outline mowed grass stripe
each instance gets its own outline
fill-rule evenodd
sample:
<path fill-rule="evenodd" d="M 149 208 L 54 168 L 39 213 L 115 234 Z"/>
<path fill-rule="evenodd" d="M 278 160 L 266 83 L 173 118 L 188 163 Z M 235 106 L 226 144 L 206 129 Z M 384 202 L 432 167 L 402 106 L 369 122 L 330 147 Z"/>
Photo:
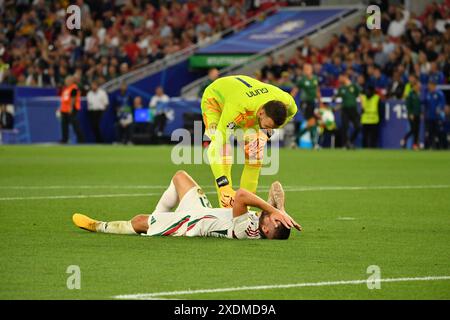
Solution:
<path fill-rule="evenodd" d="M 334 186 L 301 187 L 297 188 L 293 187 L 286 187 L 284 188 L 286 192 L 297 192 L 320 191 L 353 191 L 376 190 L 397 190 L 420 189 L 445 189 L 450 188 L 450 185 L 418 185 L 416 186 L 412 185 L 410 186 Z M 0 201 L 36 200 L 52 200 L 75 199 L 103 198 L 122 197 L 138 197 L 157 196 L 162 194 L 159 192 L 157 193 L 124 193 L 118 194 L 74 195 L 59 195 L 37 196 L 9 197 L 4 197 L 0 198 Z M 266 192 L 270 189 L 266 188 L 260 188 L 260 192 Z M 206 194 L 214 194 L 214 191 L 210 191 Z"/>

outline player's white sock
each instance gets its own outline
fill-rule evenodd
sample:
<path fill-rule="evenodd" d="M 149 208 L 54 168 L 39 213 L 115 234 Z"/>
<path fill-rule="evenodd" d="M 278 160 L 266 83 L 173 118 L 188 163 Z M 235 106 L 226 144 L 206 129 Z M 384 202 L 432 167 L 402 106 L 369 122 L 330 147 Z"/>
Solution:
<path fill-rule="evenodd" d="M 178 201 L 178 195 L 172 179 L 171 182 L 169 186 L 163 194 L 158 203 L 154 212 L 168 212 L 172 209 L 174 208 Z"/>
<path fill-rule="evenodd" d="M 109 222 L 100 222 L 98 226 L 97 227 L 97 232 L 105 233 L 118 234 L 137 234 L 132 226 L 131 221 L 113 221 Z"/>

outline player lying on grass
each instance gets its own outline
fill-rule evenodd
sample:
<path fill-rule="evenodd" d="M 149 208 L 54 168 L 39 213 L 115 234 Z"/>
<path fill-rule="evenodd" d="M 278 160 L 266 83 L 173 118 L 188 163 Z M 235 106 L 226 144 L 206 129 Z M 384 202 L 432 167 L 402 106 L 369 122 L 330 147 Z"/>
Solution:
<path fill-rule="evenodd" d="M 128 221 L 101 222 L 75 212 L 73 220 L 76 226 L 89 231 L 105 233 L 122 234 L 141 234 L 151 236 L 201 236 L 222 237 L 242 239 L 288 239 L 292 226 L 301 231 L 301 226 L 294 221 L 285 211 L 284 204 L 285 200 L 283 188 L 279 182 L 273 183 L 269 192 L 269 203 L 247 190 L 241 189 L 237 190 L 233 208 L 212 208 L 207 196 L 195 181 L 184 171 L 178 171 L 173 177 L 168 188 L 163 194 L 152 214 L 148 215 L 138 215 Z M 251 206 L 261 209 L 261 213 L 256 213 L 247 209 Z M 170 211 L 178 204 L 174 212 Z"/>

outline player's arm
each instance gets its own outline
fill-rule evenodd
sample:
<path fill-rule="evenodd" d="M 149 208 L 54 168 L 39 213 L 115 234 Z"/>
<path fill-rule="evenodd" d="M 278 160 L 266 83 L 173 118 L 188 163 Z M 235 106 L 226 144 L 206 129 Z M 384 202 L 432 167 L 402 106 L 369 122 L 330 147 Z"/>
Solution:
<path fill-rule="evenodd" d="M 221 207 L 231 207 L 233 204 L 235 192 L 232 187 L 231 173 L 232 159 L 232 151 L 231 146 L 228 141 L 229 138 L 225 122 L 226 122 L 225 116 L 222 116 L 215 131 L 214 135 L 211 139 L 211 143 L 208 149 L 208 158 L 215 180 Z"/>
<path fill-rule="evenodd" d="M 263 130 L 257 130 L 249 129 L 244 132 L 243 140 L 245 159 L 245 164 L 242 173 L 240 183 L 240 187 L 255 193 L 257 189 L 261 168 L 263 164 L 264 150 L 268 140 L 269 140 L 269 135 Z"/>
<path fill-rule="evenodd" d="M 234 192 L 232 188 L 231 173 L 231 148 L 228 142 L 226 126 L 227 110 L 224 105 L 219 102 L 214 93 L 207 90 L 203 93 L 201 105 L 203 120 L 205 127 L 205 133 L 211 140 L 207 153 L 210 166 L 216 182 L 216 186 L 219 196 L 219 200 L 222 207 L 231 207 L 233 202 Z"/>
<path fill-rule="evenodd" d="M 202 112 L 203 120 L 205 127 L 206 135 L 212 139 L 214 135 L 222 115 L 222 110 L 223 106 L 219 105 L 219 103 L 213 98 L 208 97 L 204 97 L 202 103 Z"/>
<path fill-rule="evenodd" d="M 280 182 L 278 181 L 274 181 L 276 182 L 273 182 L 269 191 L 269 196 L 268 203 L 278 209 L 290 218 L 292 219 L 287 213 L 285 207 L 285 193 L 283 188 Z M 294 225 L 300 232 L 303 228 L 297 223 L 293 220 L 294 221 Z"/>
<path fill-rule="evenodd" d="M 218 127 L 215 132 L 208 149 L 208 158 L 215 180 L 225 175 L 229 180 L 231 179 L 230 174 L 228 168 L 232 163 L 232 159 L 231 148 L 230 144 L 228 140 L 229 136 L 226 130 L 224 130 L 220 127 Z"/>
<path fill-rule="evenodd" d="M 244 189 L 239 189 L 236 193 L 233 208 L 233 218 L 238 217 L 248 212 L 248 206 L 255 207 L 260 209 L 265 212 L 269 213 L 271 219 L 274 224 L 278 223 L 275 221 L 280 221 L 285 227 L 289 229 L 295 226 L 296 222 L 291 218 L 256 195 Z"/>
<path fill-rule="evenodd" d="M 261 169 L 263 164 L 264 148 L 273 133 L 273 130 L 259 130 L 256 132 L 249 130 L 244 135 L 245 165 L 241 177 L 240 187 L 256 193 Z M 298 109 L 293 97 L 287 93 L 283 97 L 282 102 L 286 105 L 287 111 L 287 117 L 285 122 L 280 126 L 283 127 L 296 115 Z"/>

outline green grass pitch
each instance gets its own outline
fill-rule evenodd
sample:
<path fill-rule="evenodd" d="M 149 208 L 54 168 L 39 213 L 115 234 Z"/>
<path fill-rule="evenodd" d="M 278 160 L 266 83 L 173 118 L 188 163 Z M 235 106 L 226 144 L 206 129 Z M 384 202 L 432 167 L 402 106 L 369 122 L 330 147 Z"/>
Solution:
<path fill-rule="evenodd" d="M 174 165 L 170 160 L 171 147 L 82 146 L 78 147 L 40 146 L 1 146 L 0 151 L 0 236 L 1 269 L 0 299 L 111 299 L 118 295 L 265 285 L 269 286 L 334 281 L 364 280 L 368 278 L 367 267 L 371 265 L 379 266 L 382 278 L 427 277 L 450 276 L 450 152 L 370 151 L 318 151 L 281 150 L 279 175 L 260 177 L 261 196 L 267 199 L 267 186 L 276 178 L 287 188 L 287 211 L 304 227 L 304 233 L 293 232 L 289 241 L 244 241 L 210 238 L 158 238 L 96 234 L 77 229 L 71 222 L 73 212 L 81 212 L 102 220 L 126 220 L 139 213 L 150 213 L 171 176 L 178 169 L 185 169 L 209 192 L 213 191 L 212 175 L 207 165 Z M 380 289 L 369 290 L 365 283 L 277 288 L 171 295 L 165 298 L 192 299 L 450 299 L 450 279 L 426 281 L 382 282 Z M 70 274 L 65 272 L 70 265 L 80 266 L 81 289 L 69 290 L 66 283 Z M 235 166 L 234 181 L 239 181 L 241 166 Z M 211 192 L 210 200 L 217 205 L 217 197 Z"/>

